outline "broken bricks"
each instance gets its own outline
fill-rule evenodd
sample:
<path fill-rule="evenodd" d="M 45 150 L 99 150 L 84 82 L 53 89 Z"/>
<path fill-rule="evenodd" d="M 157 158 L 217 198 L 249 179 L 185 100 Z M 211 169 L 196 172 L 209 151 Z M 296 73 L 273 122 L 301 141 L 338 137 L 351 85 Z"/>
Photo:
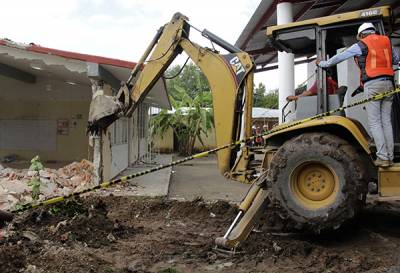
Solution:
<path fill-rule="evenodd" d="M 93 182 L 94 168 L 91 162 L 83 159 L 81 162 L 75 162 L 58 169 L 53 169 L 45 168 L 44 170 L 36 171 L 25 169 L 18 169 L 6 168 L 0 165 L 0 210 L 9 210 L 19 204 L 29 202 L 32 200 L 32 190 L 28 184 L 31 179 L 36 176 L 40 179 L 40 195 L 39 200 L 47 199 L 56 196 L 65 195 L 75 191 L 84 189 L 91 186 Z"/>

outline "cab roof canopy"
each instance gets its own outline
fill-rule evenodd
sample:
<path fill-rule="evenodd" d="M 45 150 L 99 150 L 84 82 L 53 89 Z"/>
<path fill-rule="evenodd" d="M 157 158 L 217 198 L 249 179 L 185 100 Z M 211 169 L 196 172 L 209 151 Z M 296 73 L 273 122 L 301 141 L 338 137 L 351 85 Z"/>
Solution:
<path fill-rule="evenodd" d="M 371 8 L 385 6 L 390 6 L 394 19 L 395 17 L 394 28 L 395 31 L 400 31 L 400 0 L 356 0 L 300 0 L 296 1 L 292 0 L 262 0 L 258 7 L 242 32 L 235 45 L 253 56 L 257 66 L 257 71 L 263 71 L 277 68 L 277 52 L 268 39 L 266 33 L 267 27 L 276 26 L 277 22 L 277 14 L 276 10 L 279 2 L 292 2 L 293 6 L 293 22 L 306 21 L 305 24 L 312 24 L 314 19 L 318 20 L 320 24 L 331 22 L 333 17 L 330 18 L 325 16 L 334 15 Z M 296 64 L 310 61 L 309 60 L 296 60 Z M 395 39 L 394 44 L 400 44 L 400 39 Z M 326 22 L 319 17 L 327 17 Z M 296 26 L 295 22 L 292 26 Z M 270 29 L 276 29 L 279 27 Z"/>

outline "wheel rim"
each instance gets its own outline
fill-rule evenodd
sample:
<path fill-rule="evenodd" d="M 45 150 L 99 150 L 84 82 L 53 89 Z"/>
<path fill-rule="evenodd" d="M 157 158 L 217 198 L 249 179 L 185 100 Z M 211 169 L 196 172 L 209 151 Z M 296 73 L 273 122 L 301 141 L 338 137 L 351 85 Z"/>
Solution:
<path fill-rule="evenodd" d="M 307 208 L 316 209 L 320 209 L 328 206 L 334 203 L 335 201 L 339 186 L 338 178 L 335 172 L 329 167 L 319 162 L 308 162 L 302 164 L 295 168 L 290 177 L 290 181 L 292 192 L 297 202 Z"/>

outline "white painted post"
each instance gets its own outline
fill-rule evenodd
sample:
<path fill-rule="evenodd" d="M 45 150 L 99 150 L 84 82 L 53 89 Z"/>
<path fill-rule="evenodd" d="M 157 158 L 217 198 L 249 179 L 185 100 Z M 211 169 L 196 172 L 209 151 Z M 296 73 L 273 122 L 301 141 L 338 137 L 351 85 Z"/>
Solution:
<path fill-rule="evenodd" d="M 294 55 L 290 53 L 282 52 L 278 52 L 278 63 L 279 85 L 279 121 L 281 124 L 283 119 L 282 114 L 282 109 L 287 102 L 286 97 L 290 95 L 294 95 Z M 277 6 L 277 25 L 289 23 L 293 21 L 293 17 L 292 2 L 280 2 Z M 286 108 L 285 112 L 291 111 L 291 113 L 294 113 L 294 103 L 292 103 Z M 290 119 L 290 114 L 286 119 Z"/>
<path fill-rule="evenodd" d="M 93 182 L 97 185 L 101 182 L 103 178 L 103 174 L 102 172 L 103 168 L 102 149 L 102 132 L 99 132 L 99 135 L 90 135 L 91 142 L 93 146 L 93 155 L 94 175 Z M 97 91 L 98 90 L 102 89 L 103 85 L 101 80 L 95 80 L 91 79 L 92 87 L 92 95 L 94 95 Z"/>

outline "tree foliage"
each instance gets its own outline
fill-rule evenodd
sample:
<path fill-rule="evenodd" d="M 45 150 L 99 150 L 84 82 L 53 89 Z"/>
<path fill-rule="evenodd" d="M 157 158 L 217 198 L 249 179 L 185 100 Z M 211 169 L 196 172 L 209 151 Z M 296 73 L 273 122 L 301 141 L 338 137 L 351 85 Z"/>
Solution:
<path fill-rule="evenodd" d="M 162 137 L 168 129 L 172 129 L 178 140 L 180 154 L 187 155 L 192 154 L 196 140 L 198 140 L 204 145 L 202 137 L 207 135 L 208 131 L 213 127 L 212 97 L 208 83 L 204 75 L 198 67 L 192 63 L 188 63 L 183 69 L 178 64 L 165 72 L 165 77 L 167 80 L 167 89 L 170 96 L 170 102 L 175 111 L 173 113 L 163 110 L 156 116 L 151 119 L 150 123 L 153 136 L 157 135 Z"/>
<path fill-rule="evenodd" d="M 204 92 L 210 92 L 209 84 L 206 78 L 199 68 L 193 63 L 188 63 L 183 69 L 180 74 L 179 71 L 183 68 L 178 65 L 174 66 L 166 71 L 165 76 L 167 80 L 167 89 L 170 95 L 176 100 L 180 100 L 178 88 L 184 89 L 190 97 L 194 99 L 198 95 Z M 202 102 L 204 104 L 203 107 L 211 107 L 212 103 L 211 96 L 210 96 Z M 167 78 L 173 77 L 175 77 L 171 79 Z"/>
<path fill-rule="evenodd" d="M 278 91 L 277 89 L 266 92 L 266 88 L 264 84 L 263 83 L 259 83 L 257 87 L 254 88 L 253 103 L 253 107 L 260 107 L 274 109 L 278 109 Z"/>

